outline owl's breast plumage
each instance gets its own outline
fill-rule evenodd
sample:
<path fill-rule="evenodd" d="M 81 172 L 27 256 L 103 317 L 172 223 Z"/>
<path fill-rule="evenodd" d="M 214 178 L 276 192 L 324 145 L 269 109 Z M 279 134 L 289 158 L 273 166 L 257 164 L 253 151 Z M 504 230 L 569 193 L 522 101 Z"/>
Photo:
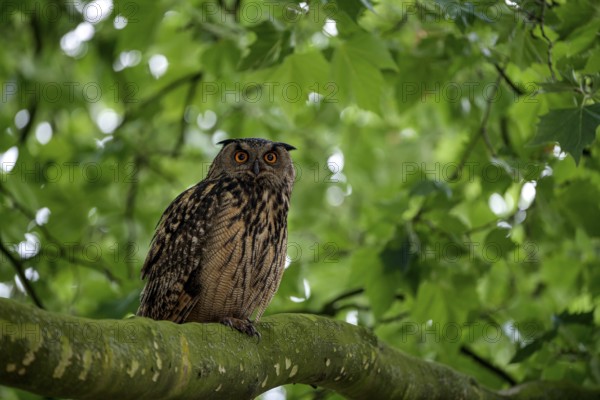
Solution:
<path fill-rule="evenodd" d="M 197 301 L 185 321 L 214 321 L 225 315 L 241 319 L 249 318 L 256 309 L 259 318 L 277 289 L 284 266 L 287 241 L 287 212 L 289 200 L 284 191 L 270 185 L 261 185 L 256 182 L 230 178 L 222 180 L 212 188 L 215 200 L 215 208 L 212 223 L 207 226 L 199 269 L 193 278 L 198 281 L 199 291 Z M 200 214 L 195 218 L 203 218 Z"/>

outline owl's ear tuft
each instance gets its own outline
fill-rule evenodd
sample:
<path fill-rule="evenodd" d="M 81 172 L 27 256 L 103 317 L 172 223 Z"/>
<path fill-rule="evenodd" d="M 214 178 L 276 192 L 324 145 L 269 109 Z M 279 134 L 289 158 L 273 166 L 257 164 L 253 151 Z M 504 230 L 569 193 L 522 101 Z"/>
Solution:
<path fill-rule="evenodd" d="M 296 150 L 296 147 L 293 146 L 286 143 L 280 142 L 277 144 L 283 147 L 288 151 Z"/>
<path fill-rule="evenodd" d="M 238 141 L 238 139 L 226 139 L 216 143 L 218 144 L 216 145 L 221 145 L 225 146 L 230 143 Z"/>

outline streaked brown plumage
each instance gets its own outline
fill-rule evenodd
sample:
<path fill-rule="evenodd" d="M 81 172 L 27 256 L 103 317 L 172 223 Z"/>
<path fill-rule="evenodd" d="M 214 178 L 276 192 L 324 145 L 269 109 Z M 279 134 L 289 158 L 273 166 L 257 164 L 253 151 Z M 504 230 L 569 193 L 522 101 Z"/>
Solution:
<path fill-rule="evenodd" d="M 255 320 L 258 321 L 278 288 L 284 268 L 287 242 L 287 213 L 295 174 L 289 152 L 293 147 L 284 143 L 273 142 L 262 139 L 233 139 L 220 142 L 224 146 L 211 165 L 206 179 L 179 195 L 167 208 L 160 221 L 142 270 L 142 278 L 148 279 L 141 295 L 141 302 L 137 315 L 159 320 L 169 320 L 177 323 L 190 322 L 221 322 L 249 335 L 259 335 L 249 318 L 256 311 Z"/>

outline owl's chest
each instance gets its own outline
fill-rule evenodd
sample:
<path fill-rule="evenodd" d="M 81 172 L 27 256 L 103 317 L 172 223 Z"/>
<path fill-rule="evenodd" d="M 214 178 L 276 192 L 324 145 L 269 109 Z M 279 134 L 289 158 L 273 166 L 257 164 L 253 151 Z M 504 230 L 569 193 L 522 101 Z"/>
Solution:
<path fill-rule="evenodd" d="M 223 217 L 227 219 L 232 226 L 243 227 L 246 232 L 253 235 L 274 234 L 286 227 L 287 211 L 287 200 L 283 194 L 270 188 L 259 188 L 248 188 L 245 190 L 240 190 L 224 192 L 220 200 L 220 208 L 224 214 Z"/>

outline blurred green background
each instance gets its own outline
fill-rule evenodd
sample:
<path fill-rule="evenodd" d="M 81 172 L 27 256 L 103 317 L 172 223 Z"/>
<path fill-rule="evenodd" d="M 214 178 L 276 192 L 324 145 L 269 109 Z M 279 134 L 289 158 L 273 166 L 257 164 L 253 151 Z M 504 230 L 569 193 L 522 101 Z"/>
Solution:
<path fill-rule="evenodd" d="M 371 328 L 382 339 L 403 351 L 448 365 L 495 389 L 534 379 L 567 380 L 593 388 L 600 384 L 599 332 L 600 246 L 600 147 L 595 138 L 600 119 L 600 40 L 600 5 L 593 0 L 511 1 L 284 1 L 105 0 L 89 1 L 3 1 L 0 7 L 0 73 L 2 86 L 0 108 L 0 296 L 41 303 L 47 310 L 94 318 L 122 318 L 136 310 L 142 284 L 138 275 L 158 219 L 172 198 L 204 177 L 222 139 L 238 137 L 261 137 L 293 144 L 297 174 L 289 219 L 288 265 L 280 289 L 266 313 L 301 312 L 321 314 Z M 263 399 L 335 399 L 336 394 L 302 385 L 291 385 L 264 393 Z M 0 386 L 0 399 L 36 399 L 33 395 Z"/>

